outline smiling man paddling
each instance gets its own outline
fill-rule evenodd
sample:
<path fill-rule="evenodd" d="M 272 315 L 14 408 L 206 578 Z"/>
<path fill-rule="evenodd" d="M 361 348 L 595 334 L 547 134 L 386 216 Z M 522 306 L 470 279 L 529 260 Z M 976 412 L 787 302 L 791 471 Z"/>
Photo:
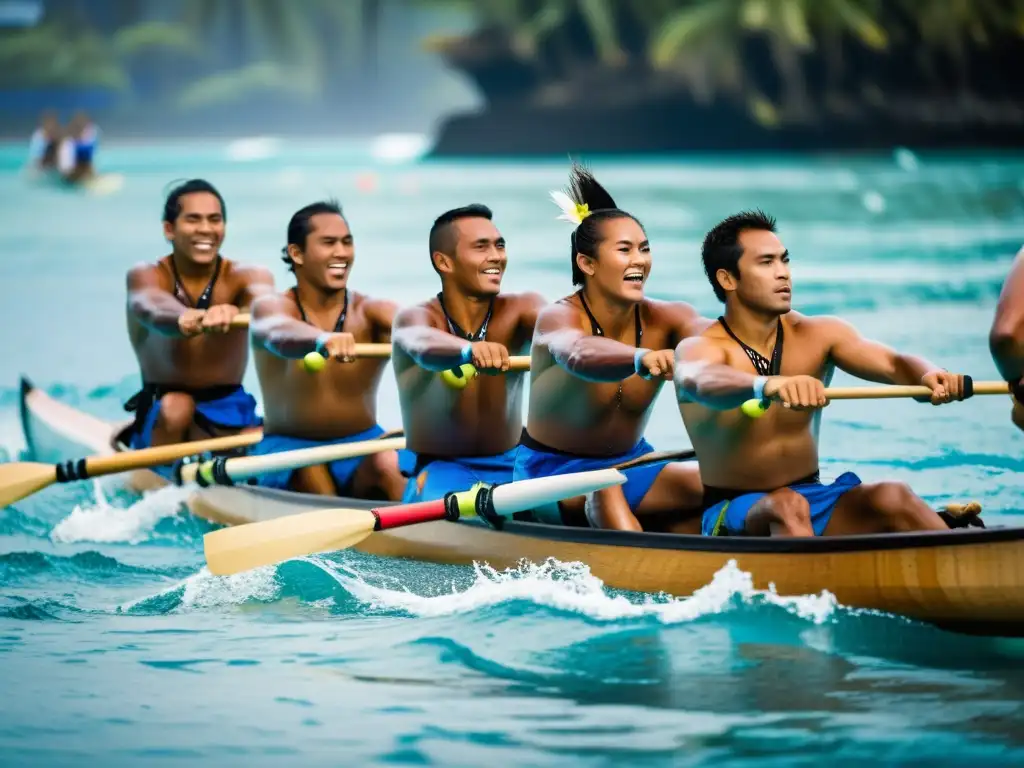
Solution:
<path fill-rule="evenodd" d="M 516 458 L 514 480 L 604 468 L 654 451 L 642 435 L 664 380 L 671 380 L 674 362 L 673 348 L 684 338 L 699 332 L 708 322 L 685 303 L 655 301 L 644 297 L 644 286 L 651 271 L 650 248 L 646 232 L 634 216 L 617 208 L 613 199 L 589 172 L 575 165 L 571 175 L 571 198 L 555 193 L 567 219 L 578 225 L 570 237 L 573 283 L 581 289 L 542 310 L 533 341 L 528 426 Z M 627 483 L 594 494 L 583 516 L 583 498 L 561 502 L 558 508 L 537 512 L 543 522 L 580 524 L 627 530 L 697 531 L 701 485 L 696 465 L 659 462 L 625 471 Z"/>
<path fill-rule="evenodd" d="M 283 293 L 262 297 L 253 305 L 252 333 L 256 366 L 265 405 L 264 439 L 250 451 L 256 456 L 318 445 L 356 442 L 377 438 L 385 432 L 376 422 L 377 391 L 387 359 L 355 358 L 355 343 L 389 343 L 396 304 L 388 300 L 371 298 L 348 288 L 355 257 L 354 238 L 337 202 L 316 202 L 296 212 L 289 223 L 283 258 L 295 275 L 296 286 Z M 326 495 L 347 495 L 362 498 L 400 499 L 406 482 L 399 471 L 396 451 L 336 461 L 330 464 L 263 474 L 259 485 Z M 299 361 L 314 350 L 329 361 L 323 371 L 309 372 Z"/>
<path fill-rule="evenodd" d="M 127 321 L 130 340 L 141 369 L 143 387 L 124 407 L 137 415 L 130 437 L 130 447 L 137 448 L 189 441 L 259 427 L 254 398 L 241 387 L 248 360 L 248 339 L 245 329 L 231 329 L 231 320 L 257 297 L 273 290 L 273 277 L 267 269 L 243 265 L 222 257 L 219 251 L 225 237 L 226 211 L 221 194 L 205 180 L 193 179 L 173 188 L 166 199 L 163 216 L 165 237 L 172 244 L 172 252 L 155 263 L 135 265 L 127 274 Z"/>
<path fill-rule="evenodd" d="M 509 357 L 528 346 L 544 298 L 536 293 L 500 294 L 500 287 L 507 263 L 505 240 L 492 221 L 492 211 L 481 204 L 448 211 L 437 218 L 430 232 L 429 244 L 432 266 L 441 279 L 442 291 L 422 304 L 402 309 L 395 318 L 393 357 L 408 447 L 415 455 L 415 465 L 406 468 L 411 477 L 404 499 L 410 501 L 439 499 L 448 491 L 468 489 L 478 482 L 494 484 L 511 482 L 514 457 L 522 428 L 522 373 L 509 371 Z M 459 389 L 445 382 L 442 374 L 470 363 L 482 374 Z"/>
<path fill-rule="evenodd" d="M 995 363 L 1001 374 L 1010 384 L 1013 401 L 1011 421 L 1024 432 L 1024 246 L 1018 253 L 1002 289 L 990 333 L 990 349 Z"/>
<path fill-rule="evenodd" d="M 676 387 L 685 426 L 697 454 L 705 493 L 702 531 L 705 535 L 804 536 L 947 529 L 944 519 L 901 482 L 863 484 L 854 473 L 845 472 L 830 485 L 819 480 L 818 434 L 826 386 L 836 367 L 869 381 L 929 387 L 933 405 L 964 398 L 964 376 L 949 373 L 919 357 L 899 353 L 863 338 L 852 326 L 834 317 L 807 317 L 791 310 L 792 288 L 788 251 L 775 233 L 775 220 L 759 211 L 741 213 L 723 220 L 708 233 L 703 244 L 704 269 L 717 297 L 726 304 L 725 314 L 699 337 L 684 340 L 677 349 Z M 738 409 L 752 397 L 775 402 L 756 421 Z M 974 516 L 961 518 L 960 522 L 979 522 Z"/>

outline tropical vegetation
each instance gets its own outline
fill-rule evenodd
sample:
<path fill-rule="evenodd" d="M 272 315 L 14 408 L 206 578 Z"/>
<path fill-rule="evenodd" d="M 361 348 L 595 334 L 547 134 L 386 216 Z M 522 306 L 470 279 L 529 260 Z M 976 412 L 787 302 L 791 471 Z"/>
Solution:
<path fill-rule="evenodd" d="M 331 93 L 341 79 L 367 76 L 376 56 L 377 31 L 383 6 L 459 7 L 475 18 L 479 29 L 472 35 L 434 36 L 424 42 L 458 64 L 473 39 L 472 57 L 511 68 L 538 99 L 571 98 L 574 86 L 597 73 L 628 73 L 629 82 L 655 88 L 685 89 L 699 103 L 724 98 L 744 103 L 764 122 L 813 120 L 821 110 L 841 111 L 885 99 L 879 88 L 898 81 L 911 89 L 968 90 L 986 77 L 977 71 L 979 54 L 1024 36 L 1024 0 L 178 0 L 106 0 L 101 5 L 78 0 L 47 0 L 44 22 L 31 29 L 0 31 L 0 88 L 94 85 L 118 91 L 129 98 L 169 101 L 187 110 L 271 93 L 309 102 Z"/>
<path fill-rule="evenodd" d="M 372 58 L 380 0 L 183 0 L 173 3 L 162 0 L 106 0 L 101 4 L 72 0 L 47 0 L 44 19 L 35 28 L 0 30 L 0 88 L 99 87 L 117 91 L 124 95 L 174 103 L 187 109 L 272 93 L 308 100 L 320 98 L 339 77 L 360 75 Z"/>
<path fill-rule="evenodd" d="M 818 109 L 842 110 L 857 101 L 879 101 L 879 83 L 903 82 L 913 89 L 922 83 L 947 92 L 970 87 L 973 61 L 1009 39 L 1024 37 L 1024 0 L 633 0 L 416 0 L 425 5 L 457 5 L 474 14 L 493 45 L 504 36 L 514 57 L 537 70 L 548 84 L 577 78 L 582 68 L 646 72 L 652 83 L 676 82 L 686 87 L 696 101 L 707 102 L 722 96 L 744 100 L 764 121 L 813 119 Z M 436 36 L 427 43 L 436 50 L 456 55 L 465 39 Z"/>

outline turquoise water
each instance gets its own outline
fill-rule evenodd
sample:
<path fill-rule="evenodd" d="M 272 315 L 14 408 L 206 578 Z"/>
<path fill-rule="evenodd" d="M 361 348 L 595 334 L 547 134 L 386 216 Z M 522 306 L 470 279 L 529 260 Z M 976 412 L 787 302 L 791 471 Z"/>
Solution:
<path fill-rule="evenodd" d="M 1024 761 L 1024 641 L 959 636 L 894 617 L 850 610 L 824 595 L 776 595 L 752 590 L 749 575 L 728 567 L 697 595 L 679 599 L 612 592 L 576 563 L 533 564 L 510 573 L 383 560 L 348 552 L 295 561 L 222 580 L 203 571 L 201 542 L 210 526 L 180 514 L 181 490 L 167 489 L 140 499 L 118 489 L 116 478 L 49 490 L 0 512 L 0 762 L 12 764 L 235 765 L 816 765 L 823 761 L 926 765 L 1005 764 Z M 159 222 L 163 188 L 174 179 L 203 174 L 221 188 L 228 201 L 227 255 L 267 265 L 287 285 L 279 254 L 290 212 L 313 199 L 336 194 L 350 217 L 358 245 L 354 281 L 361 290 L 411 303 L 437 291 L 425 239 L 432 218 L 448 207 L 478 201 L 491 205 L 509 244 L 508 290 L 536 289 L 553 299 L 568 292 L 568 230 L 547 195 L 565 182 L 566 163 L 407 163 L 376 160 L 371 145 L 260 143 L 106 147 L 103 170 L 124 173 L 125 185 L 112 196 L 90 196 L 27 184 L 18 174 L 21 147 L 0 148 L 0 328 L 0 445 L 14 459 L 24 447 L 17 416 L 16 378 L 23 372 L 64 400 L 96 414 L 121 418 L 120 404 L 139 382 L 123 327 L 124 270 L 165 252 Z M 780 218 L 782 236 L 793 255 L 796 307 L 810 313 L 839 313 L 870 336 L 985 380 L 997 377 L 985 341 L 999 286 L 1024 236 L 1024 157 L 897 154 L 872 158 L 599 161 L 592 166 L 623 206 L 639 214 L 652 238 L 654 265 L 650 294 L 689 301 L 707 315 L 720 312 L 698 264 L 701 233 L 717 219 L 746 206 L 762 206 Z M 903 401 L 835 403 L 824 415 L 821 452 L 826 476 L 850 468 L 867 480 L 904 479 L 928 500 L 979 499 L 990 523 L 1020 525 L 1024 438 L 1010 429 L 1006 398 L 980 398 L 940 409 Z M 648 436 L 659 449 L 688 445 L 670 395 L 663 395 Z M 382 425 L 399 426 L 394 384 L 387 378 L 380 394 Z"/>

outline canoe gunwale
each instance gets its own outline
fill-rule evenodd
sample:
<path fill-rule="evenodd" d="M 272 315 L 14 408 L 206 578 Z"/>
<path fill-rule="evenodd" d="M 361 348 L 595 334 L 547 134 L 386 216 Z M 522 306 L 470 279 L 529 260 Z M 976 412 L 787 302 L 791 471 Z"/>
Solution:
<path fill-rule="evenodd" d="M 633 532 L 563 526 L 540 523 L 506 520 L 495 528 L 475 518 L 456 521 L 455 525 L 482 525 L 503 533 L 550 541 L 644 549 L 713 552 L 728 554 L 817 554 L 964 546 L 1020 540 L 1024 538 L 1024 527 L 976 528 L 945 531 L 860 535 L 837 537 L 716 537 L 682 534 L 647 532 Z M 399 502 L 378 502 L 340 497 L 312 497 L 292 491 L 239 484 L 231 487 L 234 491 L 256 499 L 263 498 L 295 506 L 295 513 L 330 507 L 349 507 L 363 509 L 392 506 Z"/>
<path fill-rule="evenodd" d="M 1024 539 L 1024 527 L 973 528 L 944 531 L 859 535 L 836 537 L 716 537 L 686 534 L 620 531 L 555 525 L 536 522 L 505 520 L 493 527 L 476 519 L 456 521 L 456 525 L 480 525 L 505 534 L 549 541 L 630 548 L 719 553 L 727 555 L 759 554 L 802 555 L 921 549 L 1009 542 Z M 364 509 L 392 506 L 400 502 L 317 496 L 244 484 L 223 486 L 257 499 L 263 497 L 295 507 L 295 513 L 326 507 L 348 507 Z M 21 380 L 20 412 L 27 445 L 31 453 L 33 447 L 32 426 L 34 415 L 27 396 L 36 388 L 24 375 Z M 105 441 L 111 452 L 121 449 L 120 440 L 126 425 L 111 423 Z M 197 489 L 196 496 L 202 498 L 206 489 Z"/>

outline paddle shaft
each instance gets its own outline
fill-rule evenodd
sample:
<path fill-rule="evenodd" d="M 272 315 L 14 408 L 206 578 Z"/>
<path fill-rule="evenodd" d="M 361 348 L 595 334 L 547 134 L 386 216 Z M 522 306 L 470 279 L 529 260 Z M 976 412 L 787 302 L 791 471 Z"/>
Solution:
<path fill-rule="evenodd" d="M 885 385 L 874 387 L 853 387 L 825 388 L 825 397 L 830 400 L 903 398 L 918 397 L 931 397 L 931 391 L 928 387 L 912 385 Z M 1009 393 L 1009 386 L 1006 382 L 998 381 L 973 383 L 973 395 L 996 395 Z"/>
<path fill-rule="evenodd" d="M 384 343 L 357 343 L 355 346 L 355 354 L 357 358 L 369 358 L 386 359 L 391 357 L 392 353 L 392 345 Z M 510 356 L 510 371 L 526 371 L 530 369 L 531 359 L 527 354 L 522 356 Z"/>
<path fill-rule="evenodd" d="M 374 439 L 357 442 L 323 445 L 257 456 L 222 458 L 181 467 L 180 480 L 183 485 L 197 481 L 204 485 L 217 484 L 230 484 L 234 481 L 243 480 L 270 472 L 293 470 L 350 458 L 366 456 L 381 452 L 405 449 L 405 439 L 399 430 Z"/>
<path fill-rule="evenodd" d="M 78 479 L 117 473 L 167 464 L 186 457 L 210 451 L 224 451 L 254 445 L 262 439 L 262 429 L 234 435 L 190 442 L 172 444 L 122 452 L 107 456 L 96 456 L 79 460 L 79 465 L 84 464 L 84 472 Z"/>
<path fill-rule="evenodd" d="M 377 531 L 421 523 L 443 520 L 457 520 L 469 511 L 462 508 L 462 503 L 468 495 L 475 494 L 474 490 L 454 494 L 456 498 L 455 505 L 451 505 L 448 498 L 406 504 L 390 507 L 375 508 L 371 511 L 376 520 L 374 530 Z M 595 470 L 590 472 L 574 473 L 578 478 L 587 475 L 598 476 L 601 472 L 633 468 L 662 461 L 677 461 L 693 459 L 697 456 L 692 449 L 654 452 L 640 457 L 615 464 L 604 470 Z M 511 486 L 521 486 L 530 482 L 537 483 L 558 483 L 566 475 L 556 475 L 527 481 L 512 482 Z M 492 510 L 492 514 L 502 516 L 528 508 L 534 505 L 517 503 L 510 509 Z M 576 495 L 566 489 L 562 489 L 561 500 Z M 501 484 L 495 488 L 495 493 L 501 493 Z M 617 483 L 609 482 L 600 487 L 608 487 Z M 535 504 L 542 504 L 542 500 L 536 500 Z"/>
<path fill-rule="evenodd" d="M 392 356 L 392 345 L 384 343 L 356 343 L 355 348 L 355 354 L 357 358 L 387 359 Z M 517 371 L 525 371 L 530 369 L 530 355 L 512 356 L 510 360 L 510 370 Z M 231 321 L 232 327 L 248 327 L 251 316 L 247 313 L 239 313 Z"/>

